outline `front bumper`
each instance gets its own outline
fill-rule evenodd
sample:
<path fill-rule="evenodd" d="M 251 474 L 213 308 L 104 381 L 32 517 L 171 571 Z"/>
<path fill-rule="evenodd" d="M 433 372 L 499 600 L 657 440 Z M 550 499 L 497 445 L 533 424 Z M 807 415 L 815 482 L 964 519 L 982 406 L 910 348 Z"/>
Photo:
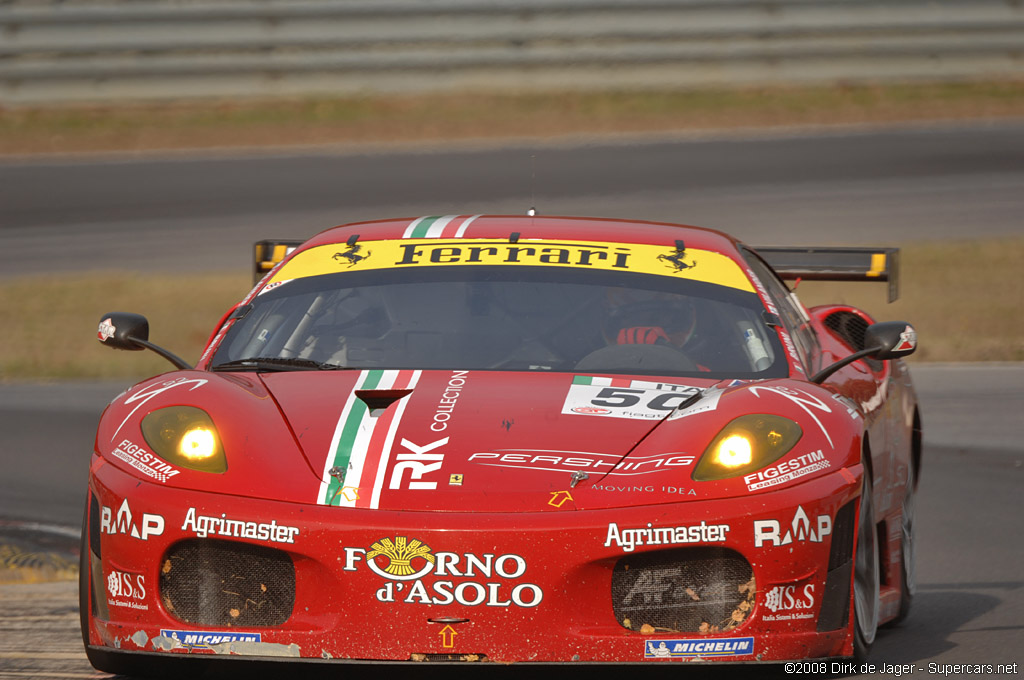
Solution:
<path fill-rule="evenodd" d="M 182 490 L 146 483 L 94 458 L 88 538 L 88 644 L 97 657 L 107 653 L 225 654 L 342 660 L 628 663 L 665 660 L 754 662 L 851 655 L 849 592 L 860 468 L 845 469 L 781 490 L 740 498 L 598 510 L 510 514 L 377 511 L 284 503 Z M 719 558 L 749 563 L 750 583 L 722 585 L 711 568 L 708 582 L 697 583 L 685 565 L 692 556 L 713 567 Z M 673 629 L 659 612 L 681 608 L 691 612 L 683 630 Z M 736 587 L 735 603 L 717 611 L 711 600 Z"/>

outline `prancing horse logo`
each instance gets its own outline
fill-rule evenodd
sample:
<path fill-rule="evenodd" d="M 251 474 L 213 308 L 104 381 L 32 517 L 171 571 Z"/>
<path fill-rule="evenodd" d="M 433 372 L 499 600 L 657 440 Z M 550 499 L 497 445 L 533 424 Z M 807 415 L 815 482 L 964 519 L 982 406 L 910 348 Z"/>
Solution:
<path fill-rule="evenodd" d="M 339 262 L 348 261 L 348 267 L 351 267 L 368 258 L 372 253 L 367 250 L 365 254 L 360 254 L 364 247 L 354 243 L 349 245 L 347 250 L 333 254 L 333 259 Z"/>
<path fill-rule="evenodd" d="M 670 266 L 677 272 L 696 267 L 696 261 L 692 261 L 688 263 L 684 261 L 685 254 L 685 245 L 683 241 L 677 239 L 676 244 L 676 248 L 672 254 L 666 255 L 658 255 L 657 258 L 662 261 L 668 262 Z"/>

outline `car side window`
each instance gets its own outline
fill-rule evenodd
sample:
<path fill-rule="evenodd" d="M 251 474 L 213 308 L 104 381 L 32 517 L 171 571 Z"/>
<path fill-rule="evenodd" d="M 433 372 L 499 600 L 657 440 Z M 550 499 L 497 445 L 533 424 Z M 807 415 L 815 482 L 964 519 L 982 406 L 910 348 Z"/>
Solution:
<path fill-rule="evenodd" d="M 805 368 L 811 374 L 819 367 L 821 350 L 819 340 L 806 311 L 794 294 L 759 256 L 751 251 L 744 249 L 742 251 L 749 265 L 762 284 L 778 310 L 781 318 L 791 336 Z"/>

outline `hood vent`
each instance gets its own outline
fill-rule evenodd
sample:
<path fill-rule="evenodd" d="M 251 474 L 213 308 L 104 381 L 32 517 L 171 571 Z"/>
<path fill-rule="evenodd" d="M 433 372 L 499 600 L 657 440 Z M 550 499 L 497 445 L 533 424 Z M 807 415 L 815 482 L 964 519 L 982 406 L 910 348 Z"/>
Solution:
<path fill-rule="evenodd" d="M 384 414 L 389 406 L 412 393 L 412 389 L 383 389 L 381 390 L 355 390 L 355 396 L 366 404 L 369 409 L 370 416 L 375 418 Z"/>

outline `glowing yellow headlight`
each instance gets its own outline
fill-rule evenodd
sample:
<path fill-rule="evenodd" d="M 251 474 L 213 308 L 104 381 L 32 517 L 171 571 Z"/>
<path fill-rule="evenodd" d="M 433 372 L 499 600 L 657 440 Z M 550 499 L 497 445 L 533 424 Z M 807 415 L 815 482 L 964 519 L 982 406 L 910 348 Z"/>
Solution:
<path fill-rule="evenodd" d="M 762 414 L 749 414 L 735 419 L 723 428 L 709 445 L 695 467 L 692 477 L 695 481 L 712 481 L 744 475 L 766 466 L 788 453 L 802 436 L 802 431 L 798 424 L 781 416 Z"/>
<path fill-rule="evenodd" d="M 189 469 L 222 474 L 227 468 L 226 458 L 216 429 L 210 416 L 201 409 L 189 406 L 173 406 L 151 412 L 142 420 L 141 427 L 144 437 L 154 453 L 170 463 Z"/>
<path fill-rule="evenodd" d="M 713 453 L 714 462 L 727 468 L 735 468 L 750 464 L 753 458 L 753 448 L 750 440 L 744 435 L 735 434 L 727 437 L 720 442 Z"/>
<path fill-rule="evenodd" d="M 179 445 L 179 452 L 185 457 L 191 460 L 200 461 L 206 460 L 215 455 L 217 447 L 215 435 L 211 430 L 204 428 L 195 428 L 186 432 L 181 438 Z"/>

